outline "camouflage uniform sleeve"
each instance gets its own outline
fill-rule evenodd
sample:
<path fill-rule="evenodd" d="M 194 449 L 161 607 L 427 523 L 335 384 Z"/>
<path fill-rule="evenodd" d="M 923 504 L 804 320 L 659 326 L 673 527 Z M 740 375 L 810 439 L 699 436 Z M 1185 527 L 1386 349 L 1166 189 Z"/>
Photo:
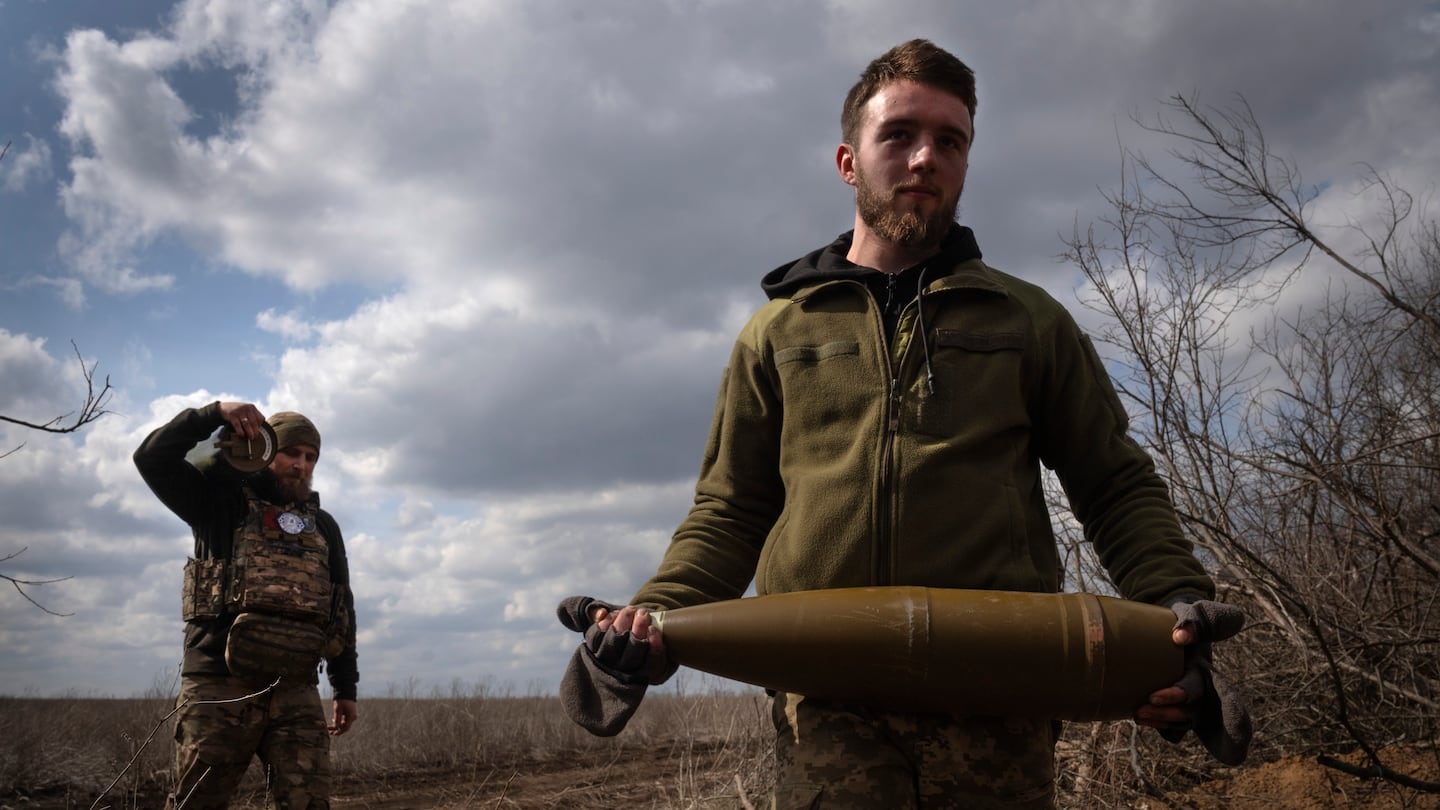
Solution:
<path fill-rule="evenodd" d="M 356 620 L 353 595 L 351 590 L 347 555 L 342 534 L 337 523 L 329 513 L 321 511 L 322 530 L 328 539 L 331 554 L 330 567 L 333 584 L 342 591 L 343 607 L 349 618 L 344 650 L 337 656 L 326 659 L 326 672 L 333 691 L 334 698 L 338 700 L 356 700 L 359 677 L 356 644 Z"/>

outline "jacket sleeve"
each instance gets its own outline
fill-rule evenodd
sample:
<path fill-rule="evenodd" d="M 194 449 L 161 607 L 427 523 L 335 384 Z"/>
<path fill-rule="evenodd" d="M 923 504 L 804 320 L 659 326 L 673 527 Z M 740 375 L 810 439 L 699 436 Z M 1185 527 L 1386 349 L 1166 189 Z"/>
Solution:
<path fill-rule="evenodd" d="M 667 608 L 679 607 L 741 597 L 754 577 L 760 552 L 782 509 L 785 496 L 778 465 L 781 406 L 759 354 L 748 341 L 737 341 L 721 384 L 691 510 L 676 531 L 655 576 L 641 588 L 631 603 Z"/>
<path fill-rule="evenodd" d="M 1129 434 L 1128 416 L 1092 344 L 1066 312 L 1061 311 L 1048 335 L 1040 335 L 1050 360 L 1040 372 L 1042 382 L 1035 407 L 1042 460 L 1055 471 L 1084 530 L 1120 594 L 1127 599 L 1162 604 L 1181 594 L 1214 595 L 1214 586 L 1182 531 L 1165 481 L 1158 475 L 1152 458 Z"/>
<path fill-rule="evenodd" d="M 345 646 L 339 655 L 326 659 L 326 674 L 332 688 L 334 698 L 340 700 L 356 700 L 359 676 L 356 643 L 356 619 L 353 594 L 351 589 L 347 555 L 342 534 L 337 523 L 328 512 L 322 512 L 325 531 L 330 549 L 330 566 L 332 582 L 336 588 L 340 589 L 341 603 L 340 607 L 348 616 Z"/>
<path fill-rule="evenodd" d="M 133 455 L 134 462 L 142 478 L 161 502 L 193 528 L 205 520 L 209 503 L 209 485 L 203 473 L 186 460 L 186 454 L 223 424 L 218 401 L 199 409 L 187 409 L 148 435 Z"/>

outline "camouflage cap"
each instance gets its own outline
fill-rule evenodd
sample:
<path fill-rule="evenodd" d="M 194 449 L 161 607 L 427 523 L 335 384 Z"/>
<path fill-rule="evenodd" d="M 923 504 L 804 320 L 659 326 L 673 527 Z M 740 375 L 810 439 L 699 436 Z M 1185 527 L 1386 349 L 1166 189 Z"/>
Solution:
<path fill-rule="evenodd" d="M 266 421 L 274 429 L 277 439 L 277 449 L 281 450 L 295 445 L 306 444 L 313 446 L 319 452 L 321 445 L 320 434 L 312 422 L 300 413 L 291 411 L 283 411 L 272 414 Z"/>

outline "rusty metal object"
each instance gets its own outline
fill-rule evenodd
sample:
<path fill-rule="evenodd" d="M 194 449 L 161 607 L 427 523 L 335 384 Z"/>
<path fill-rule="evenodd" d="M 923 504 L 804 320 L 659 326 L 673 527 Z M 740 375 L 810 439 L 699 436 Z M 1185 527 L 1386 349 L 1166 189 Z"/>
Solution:
<path fill-rule="evenodd" d="M 888 710 L 1058 718 L 1084 721 L 1126 718 L 1156 690 L 1176 684 L 1183 673 L 1183 651 L 1169 639 L 1176 618 L 1169 608 L 1090 594 L 1049 594 L 911 587 L 875 587 L 784 593 L 681 608 L 653 613 L 671 657 L 684 666 L 774 690 L 860 703 Z"/>

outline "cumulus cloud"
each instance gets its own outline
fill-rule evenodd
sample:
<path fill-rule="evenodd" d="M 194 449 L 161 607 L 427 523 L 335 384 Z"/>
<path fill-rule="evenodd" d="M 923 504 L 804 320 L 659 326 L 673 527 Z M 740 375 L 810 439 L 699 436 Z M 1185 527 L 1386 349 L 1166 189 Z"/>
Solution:
<path fill-rule="evenodd" d="M 630 254 L 607 252 L 623 228 L 626 244 L 675 262 L 674 274 L 704 284 L 715 264 L 703 258 L 706 219 L 723 213 L 746 192 L 726 174 L 696 173 L 726 143 L 725 159 L 756 173 L 789 156 L 765 154 L 752 131 L 775 125 L 789 110 L 777 102 L 776 86 L 824 68 L 811 56 L 760 62 L 758 48 L 690 30 L 699 20 L 605 9 L 587 10 L 578 23 L 568 11 L 541 6 L 488 7 L 439 0 L 418 6 L 349 1 L 324 13 L 314 4 L 267 4 L 288 10 L 272 21 L 245 4 L 195 0 L 180 5 L 170 30 L 119 43 L 93 30 L 69 36 L 60 84 L 68 102 L 62 130 L 79 151 L 63 199 L 83 238 L 74 259 L 97 276 L 160 230 L 173 230 L 244 271 L 278 277 L 302 290 L 340 281 L 382 283 L 475 273 L 476 257 L 536 259 L 534 272 L 593 292 L 612 290 L 617 302 L 634 289 Z M 231 126 L 203 140 L 186 131 L 193 114 L 166 77 L 191 64 L 229 66 L 247 87 Z M 743 17 L 723 7 L 703 14 L 732 29 Z M 750 196 L 751 217 L 775 207 L 775 202 Z"/>
<path fill-rule="evenodd" d="M 0 144 L 0 149 L 3 149 L 3 159 L 0 159 L 0 192 L 20 192 L 33 182 L 43 182 L 51 176 L 52 170 L 51 165 L 52 161 L 51 148 L 47 142 L 26 132 L 24 146 L 16 147 L 11 144 Z"/>
<path fill-rule="evenodd" d="M 1271 135 L 1333 189 L 1351 188 L 1358 160 L 1405 178 L 1434 178 L 1439 130 L 1433 16 L 1373 15 L 1364 5 L 1328 0 L 1297 18 L 1286 4 L 1221 0 L 1202 9 L 1113 0 L 1081 9 L 1053 0 L 1011 9 L 960 9 L 943 0 L 906 4 L 851 0 L 646 5 L 288 0 L 183 0 L 155 31 L 72 30 L 57 60 L 67 272 L 50 279 L 74 304 L 124 295 L 183 328 L 183 338 L 138 326 L 122 347 L 128 399 L 81 438 L 36 441 L 0 464 L 0 506 L 35 572 L 76 575 L 55 593 L 78 610 L 125 614 L 111 644 L 97 645 L 90 663 L 41 649 L 47 620 L 7 605 L 0 678 L 44 684 L 43 671 L 95 671 L 82 688 L 105 689 L 101 672 L 126 672 L 131 691 L 172 668 L 179 653 L 174 593 L 191 534 L 136 477 L 129 457 L 144 435 L 182 409 L 229 398 L 308 413 L 326 437 L 315 484 L 346 532 L 359 601 L 365 688 L 420 675 L 433 682 L 493 676 L 552 685 L 572 641 L 551 618 L 555 601 L 578 590 L 622 600 L 649 575 L 688 504 L 718 380 L 736 330 L 761 300 L 760 275 L 849 229 L 854 211 L 833 166 L 840 102 L 867 60 L 898 41 L 922 35 L 956 51 L 979 71 L 977 141 L 963 210 L 989 260 L 1068 297 L 1074 272 L 1058 263 L 1059 237 L 1102 211 L 1098 189 L 1118 182 L 1120 147 L 1157 148 L 1128 118 L 1177 91 L 1219 102 L 1244 91 Z M 53 413 L 69 366 L 52 339 L 0 332 L 0 402 Z M 229 385 L 237 359 L 259 359 L 259 383 Z M 34 189 L 43 175 L 7 164 L 0 181 Z M 1326 197 L 1319 211 L 1342 225 L 1350 210 Z"/>
<path fill-rule="evenodd" d="M 314 332 L 313 326 L 304 320 L 298 311 L 292 310 L 282 313 L 278 312 L 273 309 L 268 309 L 256 315 L 256 326 L 264 331 L 277 334 L 289 341 L 297 342 L 307 340 Z"/>

